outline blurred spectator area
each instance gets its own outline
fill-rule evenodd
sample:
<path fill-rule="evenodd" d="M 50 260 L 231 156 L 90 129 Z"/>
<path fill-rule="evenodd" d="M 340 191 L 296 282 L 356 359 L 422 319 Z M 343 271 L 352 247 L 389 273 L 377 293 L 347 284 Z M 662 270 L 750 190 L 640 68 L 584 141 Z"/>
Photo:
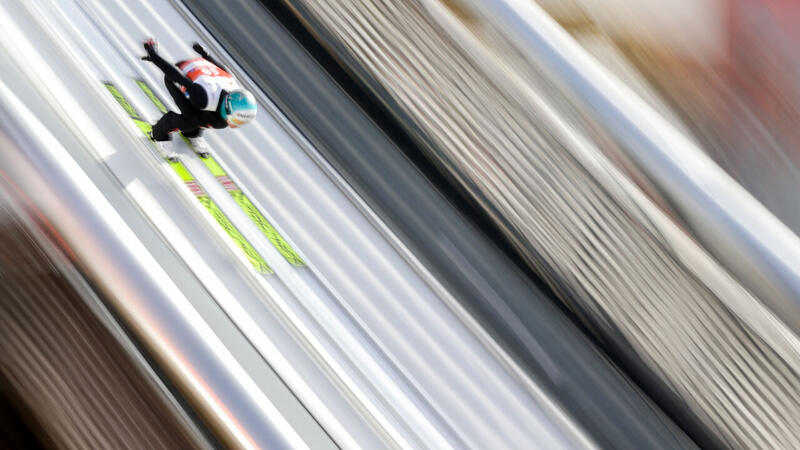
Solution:
<path fill-rule="evenodd" d="M 797 50 L 800 46 L 800 3 L 796 0 L 676 0 L 669 2 L 653 0 L 538 0 L 541 5 L 607 67 L 630 84 L 624 73 L 627 65 L 632 65 L 648 84 L 647 88 L 632 86 L 660 111 L 666 105 L 677 118 L 679 127 L 685 130 L 725 169 L 796 233 L 800 232 L 800 205 L 795 191 L 800 181 L 800 61 Z M 615 55 L 624 55 L 622 61 Z"/>
<path fill-rule="evenodd" d="M 0 449 L 36 449 L 53 447 L 52 442 L 43 443 L 42 440 L 46 438 L 40 431 L 42 427 L 37 424 L 23 402 L 11 391 L 9 381 L 0 374 Z"/>
<path fill-rule="evenodd" d="M 24 199 L 7 194 L 13 191 L 10 184 L 6 184 L 0 169 L 0 448 L 132 448 L 199 448 L 202 442 L 173 401 L 119 339 L 92 304 L 97 299 L 77 290 L 74 283 L 80 280 L 78 272 L 70 269 L 68 249 L 45 219 L 33 209 L 14 206 L 24 204 Z"/>

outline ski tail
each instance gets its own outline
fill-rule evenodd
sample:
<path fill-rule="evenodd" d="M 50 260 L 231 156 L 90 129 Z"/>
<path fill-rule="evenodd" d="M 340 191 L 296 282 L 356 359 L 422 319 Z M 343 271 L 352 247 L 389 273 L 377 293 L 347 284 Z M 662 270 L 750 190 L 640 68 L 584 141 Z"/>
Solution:
<path fill-rule="evenodd" d="M 156 95 L 150 88 L 148 84 L 144 80 L 138 79 L 133 80 L 163 115 L 169 111 L 164 104 Z"/>
<path fill-rule="evenodd" d="M 152 130 L 152 125 L 141 117 L 138 112 L 127 100 L 124 96 L 114 84 L 105 80 L 103 83 L 107 89 L 128 115 L 132 119 L 136 125 L 145 135 L 149 137 Z"/>

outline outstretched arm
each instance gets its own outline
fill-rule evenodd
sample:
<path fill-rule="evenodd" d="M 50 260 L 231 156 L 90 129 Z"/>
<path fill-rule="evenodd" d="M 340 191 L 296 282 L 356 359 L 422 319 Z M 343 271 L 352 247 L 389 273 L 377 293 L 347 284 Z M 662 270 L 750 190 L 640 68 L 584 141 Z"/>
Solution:
<path fill-rule="evenodd" d="M 165 75 L 167 79 L 184 87 L 188 90 L 193 82 L 175 67 L 162 58 L 158 53 L 156 45 L 152 39 L 144 43 L 144 47 L 148 55 L 142 59 L 150 61 L 158 67 Z"/>
<path fill-rule="evenodd" d="M 205 89 L 193 82 L 174 66 L 170 64 L 158 54 L 154 41 L 150 40 L 143 44 L 148 55 L 145 59 L 154 63 L 165 75 L 167 79 L 184 87 L 189 95 L 189 100 L 192 105 L 199 109 L 205 108 L 208 102 L 208 97 Z"/>
<path fill-rule="evenodd" d="M 227 72 L 229 72 L 227 68 L 222 65 L 208 54 L 204 47 L 199 43 L 195 42 L 193 45 L 193 49 L 202 57 Z"/>

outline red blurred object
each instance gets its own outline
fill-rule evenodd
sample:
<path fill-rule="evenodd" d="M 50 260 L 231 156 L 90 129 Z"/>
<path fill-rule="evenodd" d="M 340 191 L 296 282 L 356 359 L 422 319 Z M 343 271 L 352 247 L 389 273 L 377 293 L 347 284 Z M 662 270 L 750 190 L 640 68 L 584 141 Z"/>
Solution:
<path fill-rule="evenodd" d="M 800 161 L 796 150 L 800 141 L 800 127 L 798 127 L 800 99 L 800 64 L 797 51 L 800 46 L 800 3 L 796 0 L 729 0 L 727 4 L 729 31 L 729 63 L 722 70 L 731 86 L 748 104 L 771 130 L 771 135 L 779 140 L 781 147 L 792 154 L 792 159 L 796 162 Z"/>

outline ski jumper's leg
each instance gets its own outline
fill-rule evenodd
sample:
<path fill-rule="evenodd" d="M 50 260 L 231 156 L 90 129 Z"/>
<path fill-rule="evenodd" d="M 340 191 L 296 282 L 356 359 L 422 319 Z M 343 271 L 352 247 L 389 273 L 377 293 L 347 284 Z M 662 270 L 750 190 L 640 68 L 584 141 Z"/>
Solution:
<path fill-rule="evenodd" d="M 163 115 L 156 124 L 152 127 L 152 136 L 155 141 L 166 141 L 171 140 L 170 133 L 178 130 L 182 131 L 185 129 L 190 132 L 197 129 L 197 127 L 192 127 L 191 123 L 187 121 L 183 115 L 170 111 Z"/>
<path fill-rule="evenodd" d="M 200 127 L 205 125 L 205 120 L 203 112 L 192 105 L 185 95 L 175 84 L 169 77 L 165 75 L 165 85 L 170 95 L 181 112 L 181 115 L 171 111 L 165 114 L 153 127 L 153 138 L 158 141 L 170 140 L 169 133 L 176 130 L 180 130 L 186 137 L 196 137 L 200 135 Z"/>
<path fill-rule="evenodd" d="M 198 109 L 204 109 L 208 101 L 207 93 L 203 87 L 193 82 L 187 77 L 176 67 L 165 60 L 155 51 L 148 52 L 149 60 L 158 67 L 164 74 L 166 79 L 185 88 L 189 95 L 189 102 Z"/>
<path fill-rule="evenodd" d="M 176 67 L 170 64 L 165 60 L 156 52 L 154 50 L 148 54 L 150 61 L 158 67 L 165 75 L 166 79 L 178 84 L 188 89 L 193 82 L 188 78 Z"/>
<path fill-rule="evenodd" d="M 181 113 L 190 113 L 198 108 L 194 107 L 186 97 L 186 93 L 179 88 L 169 77 L 165 75 L 164 84 L 170 96 L 173 100 Z"/>

